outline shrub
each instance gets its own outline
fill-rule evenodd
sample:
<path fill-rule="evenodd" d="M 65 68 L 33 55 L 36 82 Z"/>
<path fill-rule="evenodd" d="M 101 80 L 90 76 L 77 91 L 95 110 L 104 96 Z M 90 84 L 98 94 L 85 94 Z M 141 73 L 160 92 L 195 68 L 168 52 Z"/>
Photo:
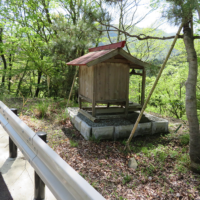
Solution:
<path fill-rule="evenodd" d="M 34 108 L 34 113 L 36 117 L 41 118 L 43 118 L 47 116 L 48 106 L 49 108 L 49 103 L 45 101 L 41 101 L 43 102 L 40 102 L 37 104 L 35 110 Z"/>
<path fill-rule="evenodd" d="M 142 154 L 143 153 L 146 155 L 150 154 L 149 153 L 149 151 L 147 147 L 142 147 L 141 152 L 142 150 Z"/>
<path fill-rule="evenodd" d="M 190 135 L 188 134 L 184 134 L 186 135 L 181 135 L 180 137 L 180 141 L 181 145 L 188 145 L 189 143 Z"/>
<path fill-rule="evenodd" d="M 170 157 L 173 158 L 177 157 L 179 154 L 179 152 L 174 150 L 171 150 L 169 153 Z"/>
<path fill-rule="evenodd" d="M 163 162 L 167 157 L 169 152 L 168 151 L 168 147 L 164 147 L 163 145 L 157 145 L 159 146 L 151 151 L 158 161 L 162 161 Z"/>

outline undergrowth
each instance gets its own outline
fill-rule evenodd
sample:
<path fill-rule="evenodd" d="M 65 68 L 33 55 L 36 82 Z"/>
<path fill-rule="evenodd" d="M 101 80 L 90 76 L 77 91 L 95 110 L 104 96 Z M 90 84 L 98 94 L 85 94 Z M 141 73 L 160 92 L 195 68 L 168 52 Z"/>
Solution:
<path fill-rule="evenodd" d="M 84 140 L 80 134 L 73 126 L 69 120 L 68 115 L 65 111 L 65 106 L 66 100 L 62 99 L 55 101 L 39 101 L 33 104 L 28 101 L 23 110 L 24 116 L 29 115 L 28 123 L 33 123 L 37 131 L 38 131 L 39 122 L 41 122 L 40 128 L 39 130 L 48 132 L 49 145 L 68 163 L 75 169 L 78 170 L 79 174 L 84 178 L 103 195 L 112 196 L 110 199 L 127 199 L 121 191 L 128 191 L 132 190 L 135 193 L 142 191 L 142 188 L 151 187 L 149 191 L 153 190 L 152 184 L 164 195 L 164 199 L 171 199 L 166 195 L 176 193 L 180 193 L 180 188 L 173 187 L 166 182 L 168 179 L 172 184 L 171 176 L 176 176 L 177 180 L 182 177 L 181 184 L 187 183 L 187 182 L 191 184 L 189 177 L 191 177 L 189 151 L 189 137 L 188 130 L 183 129 L 181 133 L 174 134 L 174 131 L 169 134 L 161 134 L 146 136 L 135 137 L 130 144 L 131 152 L 127 152 L 124 148 L 127 140 L 113 141 L 101 140 L 94 137 L 90 137 L 89 141 Z M 128 162 L 130 157 L 134 157 L 138 165 L 137 170 L 130 170 L 128 167 Z M 40 110 L 42 119 L 33 118 L 34 108 Z M 9 104 L 13 107 L 21 107 L 19 104 Z M 195 182 L 192 182 L 192 187 L 196 187 Z M 195 180 L 199 184 L 200 178 Z M 64 126 L 65 132 L 61 130 Z M 170 128 L 171 129 L 175 125 L 171 125 Z M 105 193 L 110 190 L 110 193 Z M 56 121 L 60 123 L 55 123 Z"/>
<path fill-rule="evenodd" d="M 49 105 L 49 102 L 45 101 L 40 101 L 42 102 L 38 102 L 35 107 L 34 112 L 35 116 L 39 118 L 43 118 L 47 116 L 48 109 Z"/>

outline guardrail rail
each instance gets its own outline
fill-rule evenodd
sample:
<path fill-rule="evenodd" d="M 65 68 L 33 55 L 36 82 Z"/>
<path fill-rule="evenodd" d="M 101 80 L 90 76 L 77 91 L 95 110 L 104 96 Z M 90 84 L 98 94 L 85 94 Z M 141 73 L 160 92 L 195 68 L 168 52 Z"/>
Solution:
<path fill-rule="evenodd" d="M 58 200 L 105 200 L 105 198 L 99 193 L 81 176 L 70 166 L 52 149 L 32 130 L 15 114 L 2 102 L 0 100 L 0 122 L 2 126 L 9 135 L 11 139 L 20 150 L 42 180 L 48 187 L 54 195 Z"/>

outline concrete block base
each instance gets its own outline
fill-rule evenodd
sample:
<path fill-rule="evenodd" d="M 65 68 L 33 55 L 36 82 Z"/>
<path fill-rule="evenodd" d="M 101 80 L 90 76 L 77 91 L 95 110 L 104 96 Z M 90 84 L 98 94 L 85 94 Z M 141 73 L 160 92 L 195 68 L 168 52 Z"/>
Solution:
<path fill-rule="evenodd" d="M 81 126 L 82 120 L 77 116 L 75 116 L 74 121 L 74 125 L 78 131 L 81 131 Z"/>
<path fill-rule="evenodd" d="M 92 135 L 97 139 L 113 139 L 114 127 L 115 126 L 106 126 L 102 127 L 93 127 L 92 130 Z"/>
<path fill-rule="evenodd" d="M 168 132 L 168 122 L 160 121 L 156 122 L 152 122 L 152 132 L 153 134 L 158 133 L 164 133 Z"/>
<path fill-rule="evenodd" d="M 93 137 L 97 139 L 108 139 L 115 140 L 119 139 L 128 138 L 133 128 L 134 124 L 134 123 L 129 125 L 125 125 L 105 126 L 95 126 L 93 127 L 87 124 L 87 123 L 77 116 L 78 114 L 78 108 L 77 111 L 74 111 L 74 108 L 68 108 L 68 110 L 70 117 L 71 121 L 74 125 L 79 132 L 80 130 L 80 132 L 87 141 L 91 137 Z M 150 135 L 158 133 L 168 133 L 168 121 L 164 119 L 156 117 L 152 115 L 148 114 L 144 114 L 147 119 L 148 117 L 149 121 L 144 123 L 139 123 L 135 133 L 134 137 L 142 135 Z"/>
<path fill-rule="evenodd" d="M 122 126 L 115 126 L 114 137 L 115 140 L 118 139 L 129 137 L 130 134 L 132 130 L 134 125 L 124 125 Z"/>
<path fill-rule="evenodd" d="M 86 122 L 82 121 L 81 126 L 81 131 L 80 131 L 83 136 L 87 141 L 91 136 L 92 127 L 89 126 Z"/>
<path fill-rule="evenodd" d="M 139 123 L 135 133 L 134 136 L 143 135 L 148 135 L 152 134 L 152 122 L 149 122 L 145 123 Z"/>

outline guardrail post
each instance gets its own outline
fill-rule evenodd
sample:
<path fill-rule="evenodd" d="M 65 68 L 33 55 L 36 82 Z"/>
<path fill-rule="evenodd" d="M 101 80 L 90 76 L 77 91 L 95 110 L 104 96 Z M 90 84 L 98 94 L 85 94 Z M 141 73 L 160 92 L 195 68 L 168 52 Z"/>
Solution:
<path fill-rule="evenodd" d="M 45 185 L 44 183 L 37 173 L 35 171 L 34 176 L 35 181 L 34 192 L 34 200 L 44 200 L 45 198 Z M 47 138 L 47 134 L 44 132 L 38 132 L 36 133 L 44 142 L 48 141 L 46 140 Z"/>
<path fill-rule="evenodd" d="M 17 156 L 17 147 L 10 137 L 9 138 L 9 158 L 16 158 Z M 10 110 L 17 115 L 17 109 L 15 108 L 11 108 Z"/>

